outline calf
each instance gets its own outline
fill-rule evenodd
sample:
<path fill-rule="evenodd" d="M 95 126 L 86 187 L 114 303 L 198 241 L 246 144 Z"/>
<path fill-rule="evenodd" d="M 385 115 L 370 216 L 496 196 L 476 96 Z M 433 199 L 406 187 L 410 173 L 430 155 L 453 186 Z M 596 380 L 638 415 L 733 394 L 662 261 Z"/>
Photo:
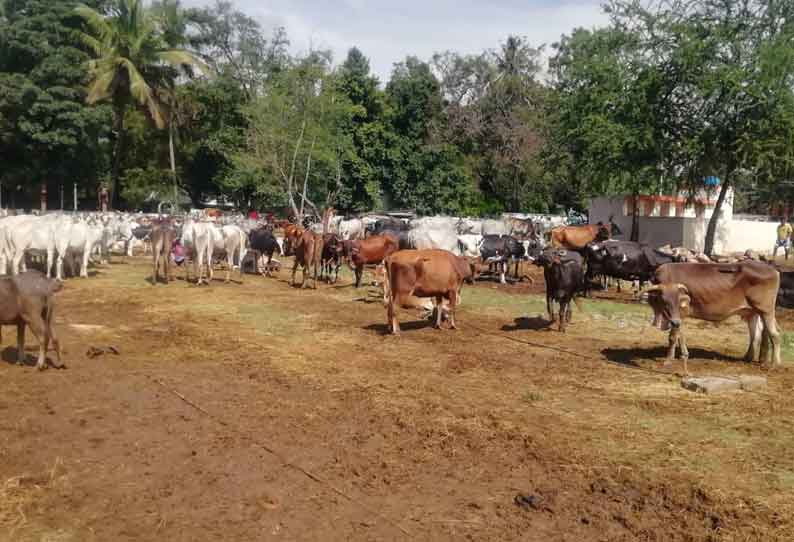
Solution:
<path fill-rule="evenodd" d="M 649 302 L 654 312 L 654 324 L 663 330 L 670 329 L 668 352 L 665 365 L 669 366 L 676 355 L 676 348 L 680 345 L 685 374 L 688 374 L 687 363 L 689 353 L 682 329 L 682 316 L 688 316 L 707 321 L 720 322 L 737 314 L 748 323 L 749 344 L 745 359 L 749 362 L 761 360 L 768 361 L 768 343 L 771 342 L 774 367 L 780 365 L 780 338 L 775 315 L 775 306 L 780 284 L 780 276 L 777 270 L 765 263 L 748 260 L 734 264 L 675 263 L 662 265 L 655 273 L 654 281 L 656 285 L 646 290 Z"/>
<path fill-rule="evenodd" d="M 165 222 L 152 227 L 150 236 L 152 249 L 153 269 L 152 284 L 156 285 L 158 281 L 158 275 L 161 258 L 163 267 L 164 279 L 167 285 L 170 279 L 169 269 L 170 257 L 170 253 L 177 234 L 169 222 Z"/>
<path fill-rule="evenodd" d="M 510 260 L 516 261 L 516 276 L 518 273 L 518 260 L 523 259 L 526 255 L 526 250 L 523 244 L 512 236 L 504 235 L 483 235 L 479 246 L 480 254 L 484 262 L 491 264 L 496 264 L 500 274 L 500 283 L 506 284 L 505 275 L 507 272 Z"/>
<path fill-rule="evenodd" d="M 24 364 L 25 358 L 24 348 L 25 326 L 28 325 L 40 343 L 39 356 L 36 366 L 40 371 L 46 368 L 46 354 L 51 340 L 56 354 L 55 368 L 62 368 L 59 342 L 53 328 L 54 294 L 62 288 L 62 282 L 48 278 L 40 272 L 31 270 L 15 276 L 0 278 L 0 325 L 17 325 L 18 364 Z"/>
<path fill-rule="evenodd" d="M 354 271 L 356 279 L 355 284 L 356 288 L 360 287 L 361 279 L 365 265 L 373 265 L 380 264 L 387 257 L 398 250 L 399 246 L 399 242 L 397 238 L 391 235 L 388 234 L 384 235 L 375 235 L 363 240 L 351 241 L 343 241 L 344 253 L 349 265 Z"/>
<path fill-rule="evenodd" d="M 583 290 L 584 274 L 584 260 L 581 255 L 576 252 L 563 249 L 550 248 L 543 251 L 535 261 L 535 264 L 543 267 L 546 286 L 546 292 L 547 310 L 553 323 L 555 317 L 553 306 L 554 301 L 559 302 L 559 332 L 565 332 L 566 326 L 571 320 L 571 310 L 570 303 Z"/>
<path fill-rule="evenodd" d="M 298 266 L 302 266 L 302 277 L 301 288 L 305 287 L 306 279 L 308 270 L 313 267 L 313 285 L 316 290 L 317 284 L 317 280 L 323 249 L 323 238 L 321 234 L 316 234 L 309 230 L 305 230 L 296 242 L 294 251 L 295 257 L 292 272 L 291 285 L 295 286 L 295 277 Z"/>
<path fill-rule="evenodd" d="M 267 261 L 264 274 L 266 276 L 271 276 L 273 254 L 277 251 L 283 256 L 281 247 L 269 227 L 265 226 L 251 231 L 248 235 L 249 245 L 251 249 L 256 255 L 254 261 L 255 271 L 259 261 L 262 256 L 267 256 Z"/>
<path fill-rule="evenodd" d="M 429 250 L 406 250 L 398 251 L 386 258 L 385 265 L 386 273 L 387 322 L 393 334 L 399 334 L 400 329 L 396 314 L 396 308 L 423 308 L 418 298 L 433 298 L 435 307 L 436 317 L 434 327 L 440 328 L 442 320 L 442 303 L 445 298 L 449 303 L 448 314 L 451 329 L 456 329 L 454 312 L 459 300 L 463 281 L 471 277 L 472 267 L 468 261 L 445 250 L 433 249 Z"/>
<path fill-rule="evenodd" d="M 331 233 L 323 235 L 323 247 L 321 261 L 322 266 L 321 279 L 327 274 L 327 279 L 330 283 L 332 272 L 334 276 L 333 283 L 337 282 L 342 260 L 343 248 L 342 240 L 338 234 Z"/>

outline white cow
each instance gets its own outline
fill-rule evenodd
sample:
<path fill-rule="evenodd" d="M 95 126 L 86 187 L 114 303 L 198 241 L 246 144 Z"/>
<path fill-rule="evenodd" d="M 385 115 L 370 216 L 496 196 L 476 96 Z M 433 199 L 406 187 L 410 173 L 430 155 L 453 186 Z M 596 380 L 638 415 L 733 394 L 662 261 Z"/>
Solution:
<path fill-rule="evenodd" d="M 235 255 L 239 258 L 240 264 L 245 257 L 247 252 L 247 236 L 243 230 L 238 226 L 230 224 L 219 227 L 208 223 L 211 232 L 212 246 L 212 250 L 208 255 L 210 281 L 213 277 L 212 256 L 215 250 L 224 251 L 226 256 L 227 265 L 226 278 L 226 282 L 229 282 L 231 278 L 231 272 L 234 267 Z M 242 281 L 243 270 L 240 265 L 240 276 Z"/>
<path fill-rule="evenodd" d="M 444 221 L 435 221 L 437 222 L 426 221 L 408 232 L 408 236 L 411 246 L 419 250 L 436 249 L 441 249 L 456 253 L 458 249 L 458 236 L 455 228 L 451 223 Z"/>
<path fill-rule="evenodd" d="M 82 219 L 74 219 L 67 217 L 63 217 L 58 221 L 55 242 L 57 252 L 56 271 L 56 277 L 61 281 L 63 277 L 63 260 L 66 255 L 79 256 L 80 260 L 80 266 L 79 277 L 88 278 L 88 266 L 91 255 L 97 247 L 102 247 L 105 227 L 91 224 L 87 221 Z"/>
<path fill-rule="evenodd" d="M 457 236 L 458 244 L 458 249 L 456 253 L 462 256 L 475 258 L 480 256 L 480 247 L 483 237 L 482 235 L 472 234 L 465 234 Z"/>
<path fill-rule="evenodd" d="M 8 252 L 11 256 L 11 274 L 17 274 L 25 269 L 24 261 L 26 252 L 32 250 L 46 253 L 47 276 L 51 279 L 51 273 L 55 252 L 55 233 L 58 220 L 58 215 L 32 216 L 20 216 L 13 224 L 7 224 L 5 229 L 6 247 Z"/>
<path fill-rule="evenodd" d="M 197 284 L 201 285 L 204 271 L 204 260 L 207 259 L 210 278 L 212 273 L 212 256 L 215 240 L 217 236 L 213 235 L 213 226 L 206 222 L 197 222 L 191 218 L 187 218 L 184 223 L 180 241 L 187 253 L 192 259 L 194 267 L 194 273 L 197 278 Z M 185 277 L 186 283 L 189 279 L 189 268 L 186 262 L 185 267 Z"/>
<path fill-rule="evenodd" d="M 365 229 L 364 222 L 360 219 L 342 220 L 339 225 L 339 235 L 344 240 L 359 240 L 364 238 Z"/>

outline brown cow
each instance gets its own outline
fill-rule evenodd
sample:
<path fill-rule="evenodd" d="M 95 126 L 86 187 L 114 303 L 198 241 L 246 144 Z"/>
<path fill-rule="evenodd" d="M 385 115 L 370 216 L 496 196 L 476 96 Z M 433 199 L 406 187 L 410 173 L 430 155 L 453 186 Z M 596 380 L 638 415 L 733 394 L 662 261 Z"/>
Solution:
<path fill-rule="evenodd" d="M 563 226 L 555 228 L 551 230 L 551 246 L 554 248 L 565 248 L 571 250 L 581 251 L 590 243 L 604 241 L 611 238 L 614 233 L 618 235 L 622 233 L 618 226 L 611 221 L 606 224 L 601 223 L 577 226 Z"/>
<path fill-rule="evenodd" d="M 442 306 L 444 298 L 449 301 L 448 314 L 451 329 L 456 329 L 454 314 L 455 309 L 458 304 L 463 281 L 472 277 L 473 264 L 445 250 L 432 249 L 430 250 L 404 250 L 395 252 L 385 259 L 386 275 L 387 323 L 391 328 L 392 333 L 399 334 L 400 329 L 396 314 L 396 308 L 424 308 L 419 298 L 433 298 L 436 312 L 436 320 L 434 326 L 440 330 L 442 319 Z"/>
<path fill-rule="evenodd" d="M 307 270 L 313 267 L 313 287 L 317 289 L 317 281 L 319 269 L 321 264 L 323 248 L 323 238 L 321 234 L 316 234 L 309 230 L 305 230 L 295 244 L 294 251 L 294 262 L 292 272 L 291 285 L 295 286 L 295 277 L 298 266 L 302 266 L 302 277 L 301 288 L 305 287 Z"/>
<path fill-rule="evenodd" d="M 166 284 L 169 282 L 170 278 L 169 270 L 170 254 L 176 234 L 175 229 L 167 222 L 163 222 L 153 227 L 150 236 L 152 249 L 153 265 L 152 284 L 156 285 L 158 281 L 158 275 L 160 267 L 160 261 L 162 258 L 164 277 Z"/>
<path fill-rule="evenodd" d="M 780 365 L 780 335 L 776 324 L 775 307 L 780 281 L 779 272 L 765 263 L 749 260 L 733 264 L 672 263 L 660 266 L 655 275 L 656 285 L 646 290 L 649 302 L 654 311 L 654 324 L 663 330 L 670 329 L 668 354 L 665 365 L 669 365 L 675 357 L 676 347 L 680 345 L 685 374 L 688 374 L 687 361 L 689 354 L 681 327 L 682 315 L 713 322 L 720 322 L 737 314 L 747 322 L 749 330 L 749 345 L 745 358 L 747 362 L 759 361 L 759 347 L 761 361 L 768 361 L 768 340 L 772 343 L 774 366 Z"/>
<path fill-rule="evenodd" d="M 12 277 L 0 278 L 0 325 L 17 325 L 18 363 L 23 365 L 25 361 L 24 344 L 26 324 L 39 340 L 39 356 L 36 366 L 38 370 L 46 369 L 46 354 L 51 340 L 56 354 L 55 368 L 62 368 L 59 342 L 53 328 L 54 294 L 62 288 L 62 282 L 47 278 L 43 273 L 32 270 Z"/>
<path fill-rule="evenodd" d="M 386 258 L 399 249 L 399 240 L 394 235 L 388 234 L 370 236 L 365 240 L 343 241 L 344 252 L 350 266 L 354 270 L 356 279 L 355 286 L 356 288 L 360 287 L 361 280 L 365 264 L 366 265 L 380 264 Z"/>
<path fill-rule="evenodd" d="M 283 253 L 284 256 L 291 256 L 295 254 L 295 248 L 304 231 L 302 227 L 292 224 L 285 226 L 283 232 L 284 232 Z"/>

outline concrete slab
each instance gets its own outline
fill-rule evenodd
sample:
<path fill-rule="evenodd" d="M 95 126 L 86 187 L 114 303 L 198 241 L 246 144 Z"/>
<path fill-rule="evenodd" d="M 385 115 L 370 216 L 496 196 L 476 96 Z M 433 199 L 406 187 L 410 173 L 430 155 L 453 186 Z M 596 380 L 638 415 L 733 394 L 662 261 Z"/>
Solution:
<path fill-rule="evenodd" d="M 741 389 L 741 383 L 738 379 L 722 377 L 710 377 L 690 377 L 682 379 L 681 386 L 688 390 L 699 393 L 709 394 L 713 394 L 733 391 L 737 391 Z"/>

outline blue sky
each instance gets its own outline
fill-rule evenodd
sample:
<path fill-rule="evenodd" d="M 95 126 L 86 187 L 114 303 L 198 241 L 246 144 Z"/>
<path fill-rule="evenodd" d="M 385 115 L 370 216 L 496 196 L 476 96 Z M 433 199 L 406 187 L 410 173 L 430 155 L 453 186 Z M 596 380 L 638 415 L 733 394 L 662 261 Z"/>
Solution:
<path fill-rule="evenodd" d="M 333 50 L 335 61 L 341 61 L 351 46 L 358 46 L 370 59 L 373 71 L 384 81 L 388 80 L 392 65 L 410 54 L 427 60 L 435 52 L 449 49 L 465 53 L 477 53 L 485 49 L 494 48 L 509 34 L 525 35 L 533 45 L 550 44 L 558 40 L 560 36 L 578 26 L 591 27 L 605 24 L 606 18 L 599 6 L 599 0 L 565 0 L 557 2 L 546 0 L 336 0 L 232 0 L 237 8 L 258 20 L 266 28 L 285 26 L 294 52 L 303 52 L 311 48 Z M 212 4 L 215 0 L 183 0 L 183 5 L 191 6 Z"/>

